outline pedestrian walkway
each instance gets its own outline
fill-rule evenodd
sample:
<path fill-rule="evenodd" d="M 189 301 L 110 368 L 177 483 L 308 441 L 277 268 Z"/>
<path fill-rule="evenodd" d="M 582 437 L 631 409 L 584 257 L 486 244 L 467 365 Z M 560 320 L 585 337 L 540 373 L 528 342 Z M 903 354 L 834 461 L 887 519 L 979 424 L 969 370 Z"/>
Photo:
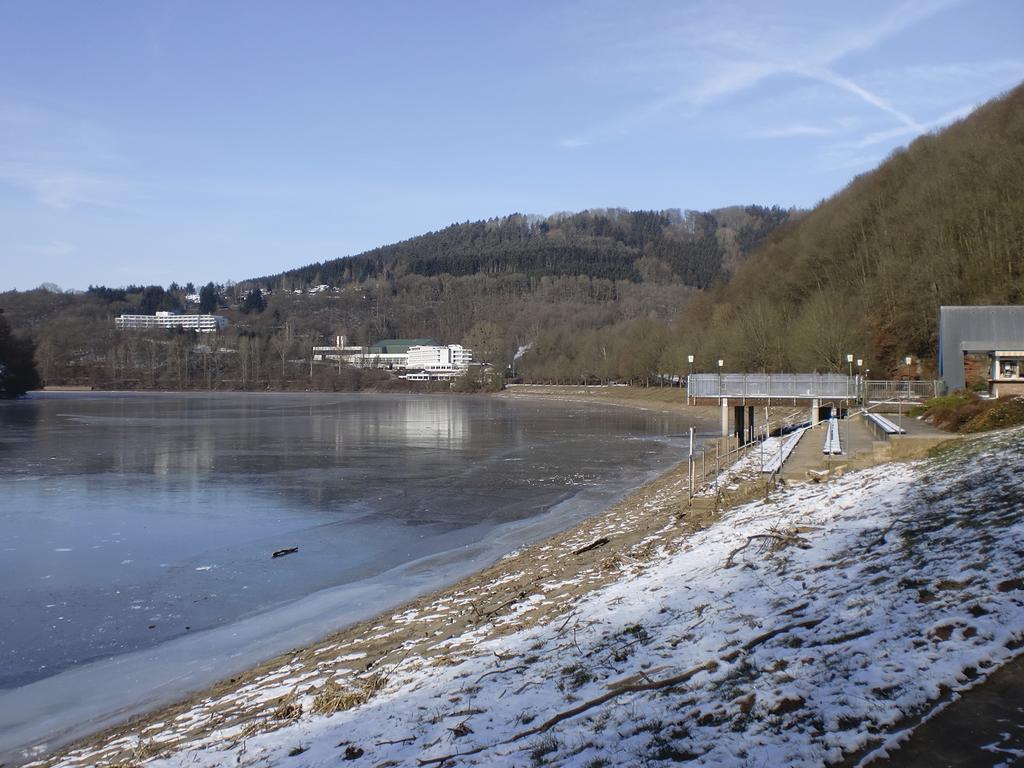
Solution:
<path fill-rule="evenodd" d="M 865 465 L 872 463 L 875 439 L 860 418 L 837 420 L 840 444 L 842 452 L 838 454 L 823 453 L 829 431 L 829 422 L 825 421 L 808 430 L 782 467 L 781 476 L 785 481 L 806 481 L 812 476 L 807 473 L 824 473 L 839 466 L 846 466 L 856 460 Z"/>
<path fill-rule="evenodd" d="M 781 467 L 780 476 L 784 481 L 801 482 L 820 477 L 841 468 L 848 470 L 865 468 L 887 460 L 922 456 L 933 446 L 952 439 L 956 439 L 956 435 L 942 431 L 926 423 L 905 415 L 898 417 L 887 416 L 892 422 L 900 424 L 906 434 L 887 437 L 882 430 L 872 427 L 869 421 L 860 415 L 838 420 L 839 439 L 842 450 L 838 455 L 824 452 L 828 446 L 829 422 L 825 421 L 808 430 Z"/>
<path fill-rule="evenodd" d="M 1018 765 L 1024 757 L 1024 656 L 1020 656 L 995 672 L 984 682 L 964 692 L 937 715 L 913 730 L 911 736 L 896 749 L 891 749 L 887 760 L 878 764 L 898 768 L 989 768 L 994 765 Z"/>

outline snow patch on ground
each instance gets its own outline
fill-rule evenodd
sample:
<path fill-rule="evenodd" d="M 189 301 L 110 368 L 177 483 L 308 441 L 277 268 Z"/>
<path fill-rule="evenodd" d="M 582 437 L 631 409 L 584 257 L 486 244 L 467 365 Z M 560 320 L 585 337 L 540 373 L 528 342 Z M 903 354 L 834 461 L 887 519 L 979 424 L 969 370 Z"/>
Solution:
<path fill-rule="evenodd" d="M 281 667 L 272 677 L 232 695 L 269 700 L 283 696 L 279 720 L 288 724 L 263 733 L 231 726 L 199 740 L 175 744 L 176 753 L 144 762 L 156 766 L 333 766 L 357 753 L 367 765 L 411 766 L 457 754 L 447 765 L 623 765 L 697 758 L 699 764 L 816 766 L 879 747 L 911 717 L 926 713 L 945 694 L 986 674 L 1014 656 L 1024 634 L 1024 502 L 1024 431 L 1016 430 L 962 444 L 936 458 L 911 464 L 888 464 L 819 485 L 799 486 L 729 511 L 719 522 L 687 539 L 665 544 L 651 562 L 627 569 L 616 582 L 567 605 L 559 619 L 522 631 L 515 615 L 533 601 L 549 600 L 541 589 L 489 625 L 437 643 L 449 653 L 437 658 L 409 657 L 377 673 L 380 687 L 362 704 L 329 716 L 310 714 L 325 681 Z M 147 740 L 166 745 L 193 714 L 187 713 L 136 738 L 140 762 L 148 755 Z M 353 694 L 365 689 L 368 677 L 353 674 L 333 682 Z M 414 621 L 413 611 L 392 618 L 394 622 Z M 445 607 L 439 602 L 430 606 L 432 617 Z"/>

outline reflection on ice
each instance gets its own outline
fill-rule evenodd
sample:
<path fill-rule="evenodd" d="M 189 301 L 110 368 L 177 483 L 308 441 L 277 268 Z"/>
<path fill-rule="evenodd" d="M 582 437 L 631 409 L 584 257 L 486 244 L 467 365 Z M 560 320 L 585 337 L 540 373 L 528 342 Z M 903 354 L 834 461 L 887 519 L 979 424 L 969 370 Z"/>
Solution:
<path fill-rule="evenodd" d="M 393 441 L 410 447 L 458 450 L 463 449 L 470 439 L 471 420 L 467 418 L 465 404 L 445 397 L 395 399 L 382 409 L 379 401 L 366 403 L 373 412 L 373 419 L 369 421 L 363 411 L 349 411 L 333 414 L 319 414 L 312 422 L 312 437 L 319 442 L 333 442 L 335 453 L 342 454 L 347 440 L 359 444 L 367 439 Z"/>
<path fill-rule="evenodd" d="M 0 493 L 6 502 L 0 508 L 0 606 L 0 748 L 144 705 L 158 686 L 163 697 L 171 697 L 430 588 L 600 507 L 681 455 L 678 439 L 686 431 L 681 419 L 642 412 L 443 396 L 259 395 L 97 395 L 43 397 L 0 405 Z M 296 554 L 272 560 L 272 552 L 295 546 Z"/>

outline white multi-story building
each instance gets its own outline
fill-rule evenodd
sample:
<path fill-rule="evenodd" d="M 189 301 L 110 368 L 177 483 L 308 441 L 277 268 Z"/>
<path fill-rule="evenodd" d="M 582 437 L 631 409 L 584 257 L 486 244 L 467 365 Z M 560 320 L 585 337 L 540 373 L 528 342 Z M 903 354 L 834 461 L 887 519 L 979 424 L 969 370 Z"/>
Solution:
<path fill-rule="evenodd" d="M 400 370 L 409 367 L 409 349 L 418 346 L 434 344 L 431 339 L 384 339 L 369 347 L 346 345 L 345 336 L 337 336 L 335 347 L 313 347 L 313 361 L 339 360 L 359 368 L 380 368 L 392 370 Z"/>
<path fill-rule="evenodd" d="M 347 345 L 345 336 L 337 336 L 333 346 L 317 346 L 312 348 L 312 361 L 324 363 L 334 361 L 362 368 L 378 368 L 417 371 L 403 377 L 412 380 L 432 380 L 452 378 L 466 371 L 472 361 L 472 351 L 459 345 L 437 345 L 428 339 L 385 339 L 369 347 Z"/>
<path fill-rule="evenodd" d="M 229 321 L 225 317 L 211 314 L 195 315 L 181 315 L 166 311 L 160 311 L 153 315 L 142 315 L 124 314 L 115 319 L 116 328 L 123 330 L 167 329 L 179 327 L 186 330 L 195 330 L 202 333 L 215 332 L 227 327 Z"/>
<path fill-rule="evenodd" d="M 412 346 L 408 351 L 408 361 L 406 367 L 410 369 L 418 369 L 431 373 L 461 373 L 467 370 L 472 360 L 472 351 L 459 345 L 436 346 L 432 345 Z"/>

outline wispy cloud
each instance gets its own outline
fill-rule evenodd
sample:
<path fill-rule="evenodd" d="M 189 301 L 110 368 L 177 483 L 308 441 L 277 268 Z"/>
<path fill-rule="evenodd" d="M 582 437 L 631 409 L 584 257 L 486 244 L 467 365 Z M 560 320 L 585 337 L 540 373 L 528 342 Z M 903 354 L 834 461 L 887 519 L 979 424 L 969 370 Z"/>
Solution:
<path fill-rule="evenodd" d="M 65 210 L 78 206 L 88 206 L 121 209 L 127 207 L 141 195 L 143 186 L 123 173 L 124 159 L 113 148 L 116 143 L 111 133 L 91 122 L 36 105 L 8 100 L 0 103 L 0 184 L 25 192 L 38 203 L 49 208 Z"/>
<path fill-rule="evenodd" d="M 559 141 L 559 146 L 566 149 L 578 149 L 589 145 L 594 142 L 591 140 L 579 138 L 566 138 Z"/>
<path fill-rule="evenodd" d="M 873 83 L 889 88 L 895 88 L 908 83 L 915 83 L 927 88 L 936 90 L 976 82 L 990 83 L 994 80 L 1015 83 L 1024 78 L 1024 59 L 1016 58 L 1001 58 L 986 60 L 962 61 L 914 65 L 873 71 L 870 76 Z"/>
<path fill-rule="evenodd" d="M 51 167 L 21 163 L 0 163 L 0 182 L 28 192 L 37 202 L 48 207 L 62 210 L 82 205 L 118 209 L 126 207 L 130 201 L 139 197 L 139 185 L 118 177 L 101 175 L 64 167 Z"/>
<path fill-rule="evenodd" d="M 823 126 L 800 123 L 794 123 L 772 128 L 759 129 L 746 134 L 746 138 L 759 139 L 775 139 L 801 137 L 828 136 L 834 133 L 833 129 Z"/>
<path fill-rule="evenodd" d="M 912 126 L 903 125 L 887 130 L 869 133 L 861 138 L 846 142 L 841 145 L 856 149 L 861 149 L 938 129 L 965 117 L 975 110 L 978 105 L 972 102 L 958 107 L 922 124 L 916 124 Z"/>
<path fill-rule="evenodd" d="M 627 64 L 632 75 L 642 78 L 681 81 L 637 110 L 649 119 L 681 106 L 701 109 L 759 86 L 769 79 L 787 77 L 818 82 L 856 98 L 909 130 L 919 132 L 926 129 L 914 117 L 872 89 L 837 70 L 837 66 L 848 56 L 869 50 L 954 5 L 962 0 L 932 0 L 900 3 L 877 18 L 858 25 L 836 19 L 831 25 L 802 22 L 780 23 L 771 16 L 762 16 L 726 5 L 694 9 L 689 17 L 678 23 L 665 25 L 657 32 L 626 43 L 618 54 L 636 57 Z M 588 142 L 615 135 L 602 123 L 578 134 L 575 141 Z"/>
<path fill-rule="evenodd" d="M 22 245 L 17 248 L 20 252 L 33 256 L 46 258 L 61 257 L 70 255 L 78 249 L 75 244 L 62 240 L 52 240 L 47 242 Z"/>
<path fill-rule="evenodd" d="M 977 108 L 977 104 L 972 102 L 948 111 L 915 127 L 900 125 L 890 129 L 872 132 L 860 137 L 834 142 L 823 151 L 818 159 L 817 168 L 821 171 L 867 170 L 879 164 L 884 158 L 884 154 L 880 154 L 877 148 L 881 145 L 891 144 L 896 141 L 906 140 L 923 133 L 940 129 L 959 119 L 965 117 Z"/>
<path fill-rule="evenodd" d="M 852 81 L 828 69 L 823 69 L 815 71 L 809 71 L 804 74 L 835 86 L 859 98 L 868 104 L 895 118 L 909 129 L 920 132 L 926 129 L 920 123 L 904 112 L 896 108 L 883 98 Z"/>

